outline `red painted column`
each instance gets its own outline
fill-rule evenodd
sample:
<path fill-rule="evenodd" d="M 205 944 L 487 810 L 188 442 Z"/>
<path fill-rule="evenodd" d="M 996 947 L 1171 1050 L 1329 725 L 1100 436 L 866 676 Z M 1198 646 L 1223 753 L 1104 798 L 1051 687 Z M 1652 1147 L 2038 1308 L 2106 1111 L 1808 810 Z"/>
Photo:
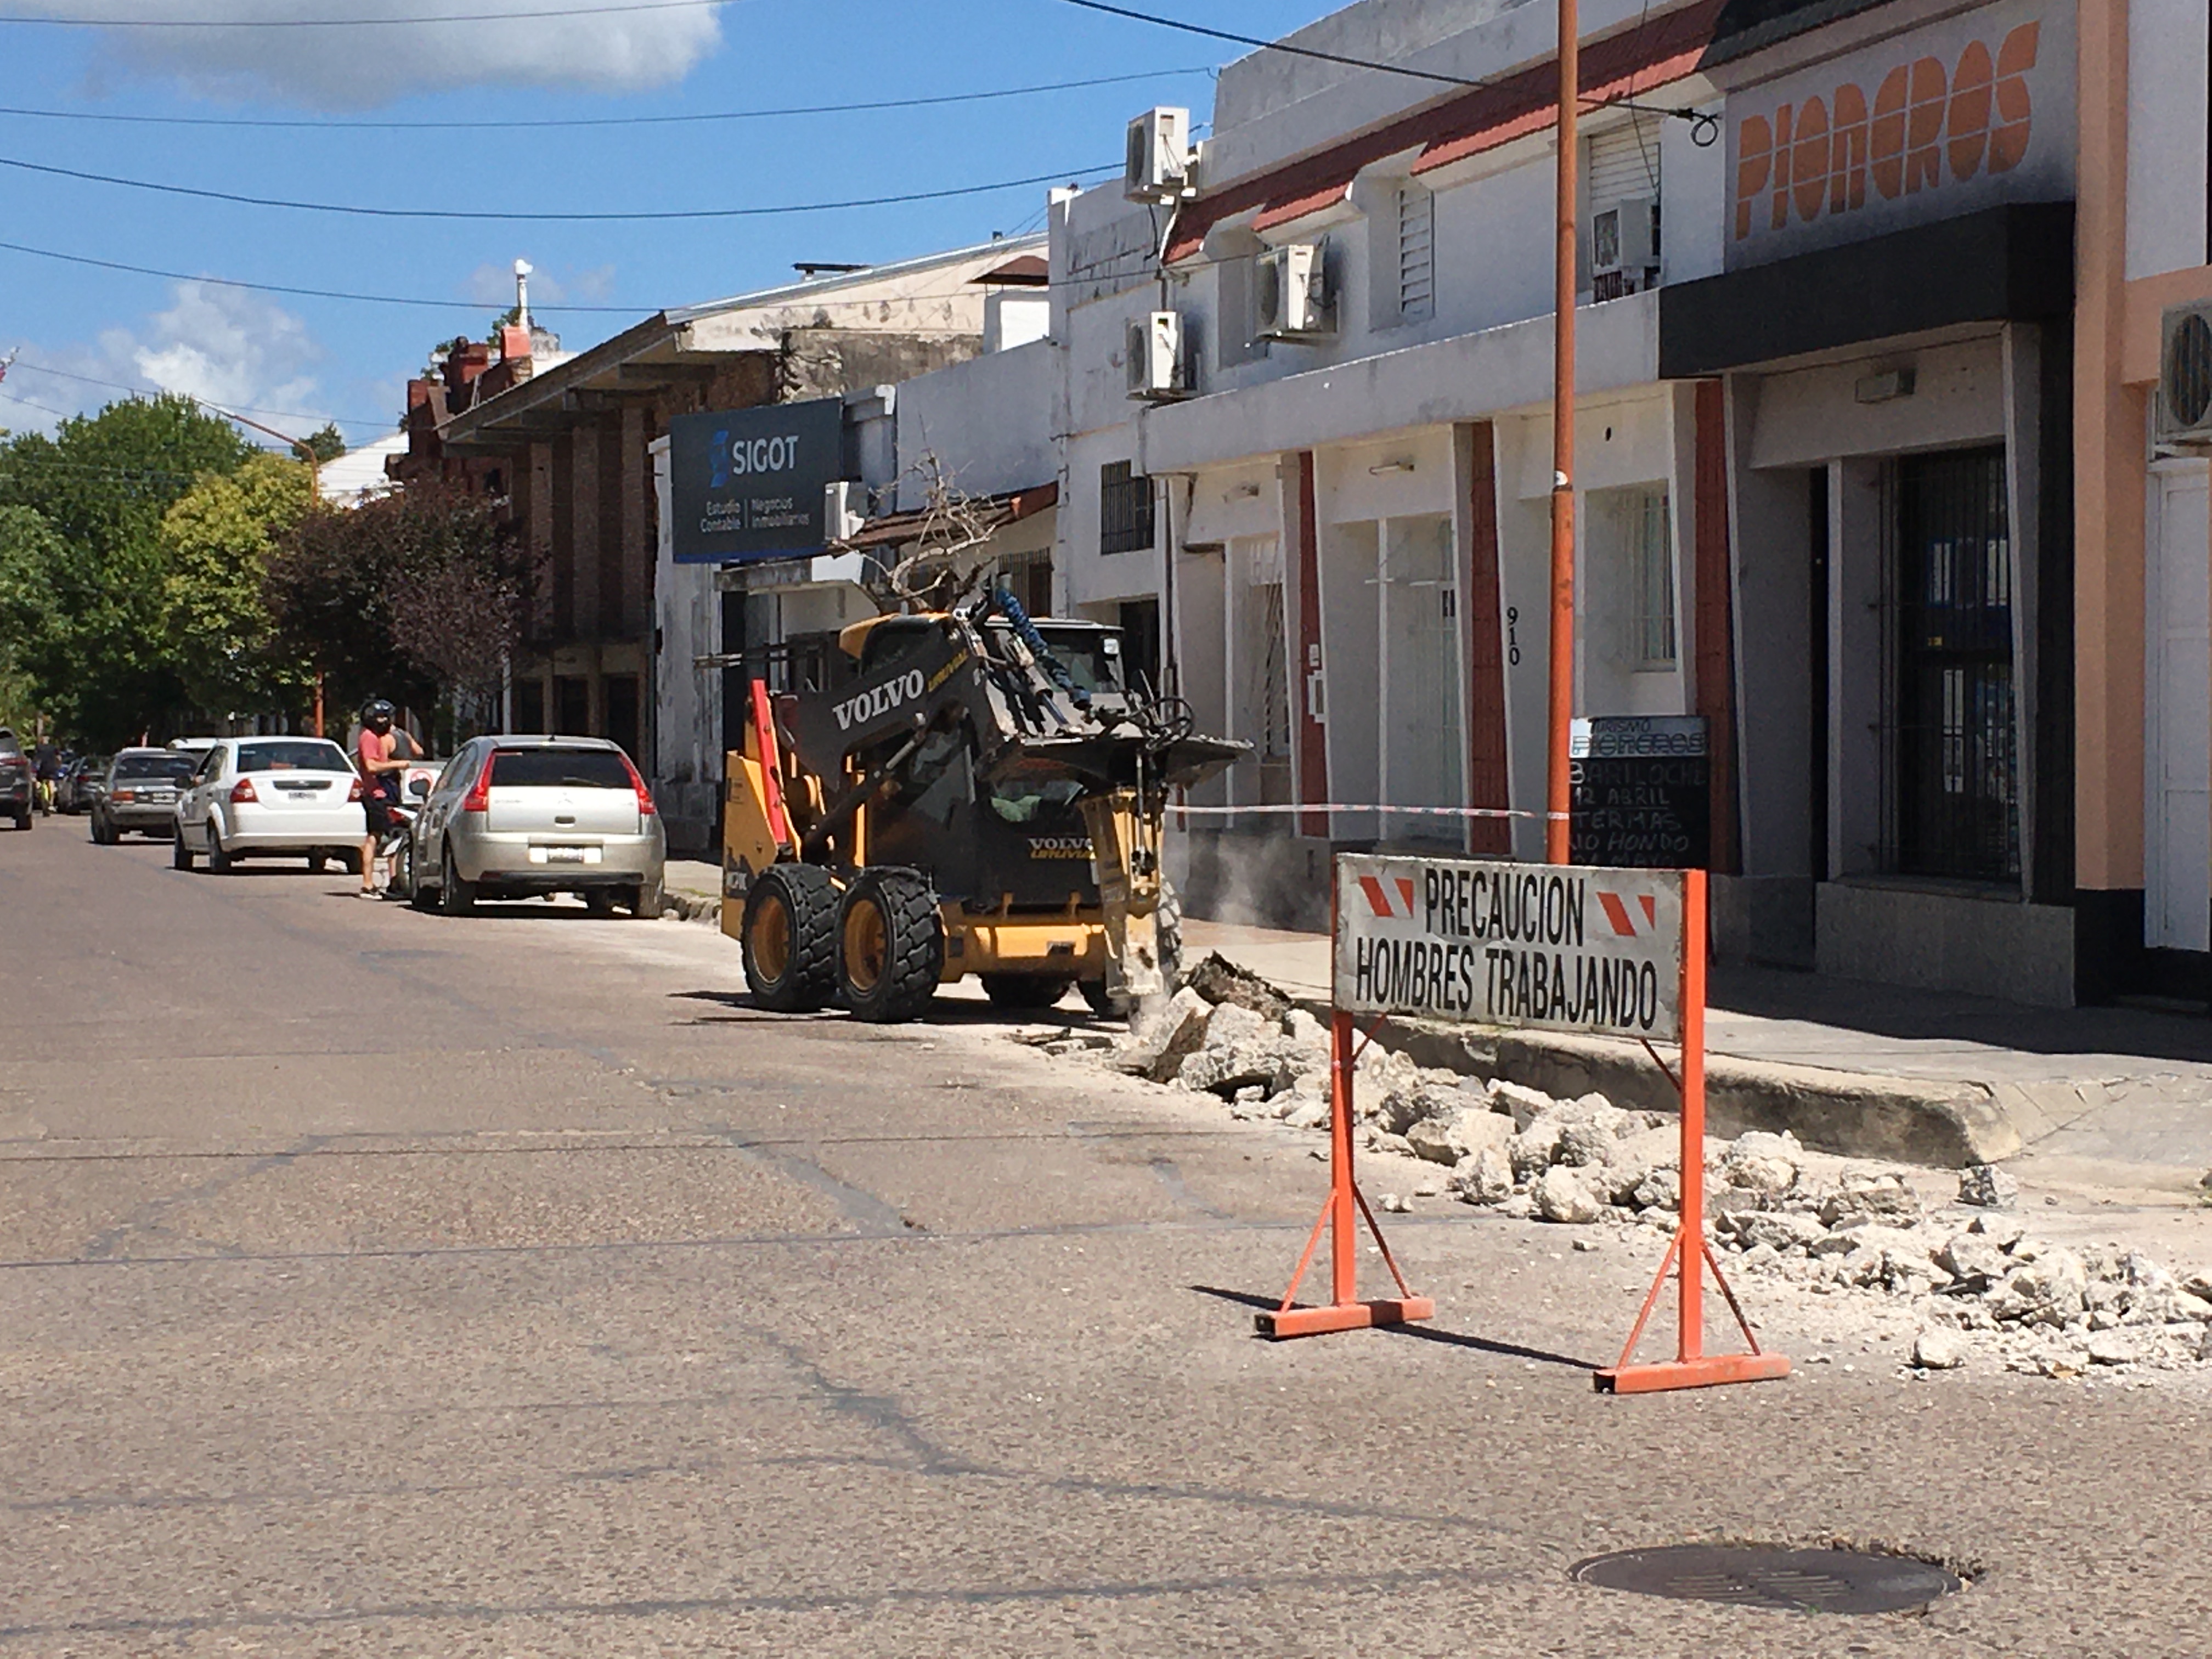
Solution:
<path fill-rule="evenodd" d="M 1741 872 L 1735 735 L 1735 657 L 1732 623 L 1732 585 L 1723 386 L 1709 379 L 1695 386 L 1692 505 L 1695 712 L 1708 720 L 1711 845 L 1710 870 L 1731 875 Z"/>
<path fill-rule="evenodd" d="M 1471 806 L 1504 809 L 1510 805 L 1504 639 L 1496 483 L 1495 428 L 1487 422 L 1472 424 L 1468 508 L 1472 535 L 1470 568 L 1465 601 L 1469 712 L 1468 803 Z M 1468 850 L 1479 854 L 1505 855 L 1511 852 L 1510 821 L 1501 818 L 1470 820 Z"/>
<path fill-rule="evenodd" d="M 1298 623 L 1294 719 L 1297 728 L 1298 799 L 1302 803 L 1326 803 L 1328 796 L 1326 724 L 1316 715 L 1311 687 L 1316 664 L 1322 660 L 1322 611 L 1315 457 L 1310 450 L 1297 454 L 1297 553 Z M 1326 814 L 1302 813 L 1299 817 L 1300 834 L 1327 840 L 1330 826 Z"/>

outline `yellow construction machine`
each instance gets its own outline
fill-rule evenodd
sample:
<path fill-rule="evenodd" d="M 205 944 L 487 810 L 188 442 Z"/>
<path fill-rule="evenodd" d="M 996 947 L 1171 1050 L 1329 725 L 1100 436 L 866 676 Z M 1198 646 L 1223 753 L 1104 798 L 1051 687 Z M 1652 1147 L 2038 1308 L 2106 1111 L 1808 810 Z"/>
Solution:
<path fill-rule="evenodd" d="M 814 1011 L 838 1003 L 870 1022 L 906 1021 L 921 1014 L 939 986 L 975 973 L 999 1006 L 1048 1008 L 1076 985 L 1101 1012 L 1171 988 L 1179 944 L 1176 905 L 1162 866 L 1162 836 L 1170 793 L 1215 776 L 1249 745 L 1194 734 L 1188 708 L 1125 677 L 1119 631 L 1090 622 L 1030 619 L 1011 594 L 995 589 L 951 611 L 878 616 L 845 629 L 839 640 L 858 674 L 836 689 L 773 695 L 756 678 L 744 748 L 726 756 L 723 928 L 740 942 L 747 983 L 760 1005 L 780 1011 Z"/>

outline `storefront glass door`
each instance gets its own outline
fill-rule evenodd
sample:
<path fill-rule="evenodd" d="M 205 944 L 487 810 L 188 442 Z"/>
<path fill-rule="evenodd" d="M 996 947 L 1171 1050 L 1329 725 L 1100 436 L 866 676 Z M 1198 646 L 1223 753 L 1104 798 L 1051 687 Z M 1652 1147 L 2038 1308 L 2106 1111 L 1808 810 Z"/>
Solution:
<path fill-rule="evenodd" d="M 1995 448 L 1903 458 L 1895 465 L 1897 557 L 1893 611 L 1894 716 L 1889 769 L 1894 786 L 1894 867 L 1903 873 L 1985 881 L 2015 880 L 2020 872 L 2012 580 L 2003 449 Z"/>

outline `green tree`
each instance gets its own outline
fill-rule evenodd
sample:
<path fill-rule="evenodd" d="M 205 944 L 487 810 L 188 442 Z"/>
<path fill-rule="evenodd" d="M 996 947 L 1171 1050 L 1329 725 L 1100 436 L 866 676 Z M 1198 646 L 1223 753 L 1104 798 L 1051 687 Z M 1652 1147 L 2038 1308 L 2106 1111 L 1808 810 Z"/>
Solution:
<path fill-rule="evenodd" d="M 164 626 L 173 663 L 193 705 L 213 713 L 269 713 L 296 707 L 312 680 L 312 671 L 276 641 L 274 622 L 264 599 L 267 568 L 272 548 L 306 515 L 312 499 L 312 475 L 305 465 L 264 452 L 250 458 L 234 474 L 209 473 L 165 514 L 161 533 L 167 564 Z"/>
<path fill-rule="evenodd" d="M 334 422 L 326 422 L 323 427 L 301 441 L 318 464 L 325 464 L 348 453 L 348 445 Z"/>
<path fill-rule="evenodd" d="M 167 554 L 160 534 L 163 515 L 206 473 L 232 473 L 255 452 L 230 424 L 179 397 L 118 402 L 94 416 L 66 419 L 52 437 L 26 434 L 0 443 L 0 509 L 15 508 L 0 536 L 0 615 L 12 662 L 58 726 L 103 747 L 114 746 L 147 730 L 166 730 L 189 712 L 191 702 L 171 655 L 166 629 Z"/>

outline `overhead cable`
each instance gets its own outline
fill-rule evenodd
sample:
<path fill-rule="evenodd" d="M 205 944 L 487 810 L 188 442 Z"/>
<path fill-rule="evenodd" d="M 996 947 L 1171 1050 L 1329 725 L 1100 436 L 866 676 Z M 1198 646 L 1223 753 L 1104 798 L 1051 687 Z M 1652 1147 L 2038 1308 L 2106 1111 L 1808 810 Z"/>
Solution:
<path fill-rule="evenodd" d="M 0 155 L 0 167 L 42 175 L 234 204 L 349 216 L 388 219 L 519 222 L 672 222 L 771 217 L 939 201 L 1048 184 L 1119 170 L 1119 167 L 1061 169 L 1043 174 L 983 184 L 841 201 L 729 208 L 582 212 L 538 212 L 471 208 L 440 209 L 390 208 L 273 198 L 109 175 Z"/>
<path fill-rule="evenodd" d="M 417 308 L 459 309 L 482 313 L 495 301 L 385 295 L 265 283 L 151 267 L 0 240 L 0 250 L 59 262 L 132 275 L 290 296 Z M 959 297 L 962 289 L 924 290 L 897 295 L 843 299 L 811 295 L 802 284 L 772 291 L 783 297 L 758 303 L 802 307 L 808 312 L 850 309 L 878 310 L 886 303 L 911 304 Z M 532 314 L 581 313 L 645 318 L 667 307 L 638 305 L 546 304 L 532 300 Z M 733 309 L 745 308 L 749 295 L 720 296 L 706 304 L 726 302 Z"/>
<path fill-rule="evenodd" d="M 174 28 L 211 29 L 372 27 L 621 15 L 632 14 L 715 9 L 737 0 L 630 0 L 628 3 L 475 13 L 386 16 L 276 18 L 118 18 L 10 14 L 0 16 L 0 24 L 99 28 Z"/>
<path fill-rule="evenodd" d="M 193 396 L 169 388 L 118 382 L 48 367 L 18 356 L 12 368 L 142 396 Z M 374 420 L 361 417 L 343 417 L 304 411 L 265 409 L 245 404 L 229 405 L 240 412 L 308 421 L 325 421 L 338 426 L 374 426 L 389 431 L 395 425 L 390 416 Z"/>
<path fill-rule="evenodd" d="M 1501 75 L 1486 79 L 1464 77 L 1401 64 L 1360 58 L 1220 29 L 1095 0 L 1060 0 L 1060 3 L 1181 33 L 1278 53 L 1468 89 L 1492 89 L 1509 76 Z M 1643 105 L 1624 99 L 1582 99 L 1577 102 L 1589 108 L 1620 107 L 1690 120 L 1701 131 L 1717 131 L 1717 118 L 1688 109 Z M 1710 138 L 1700 138 L 1701 144 L 1711 143 Z"/>
<path fill-rule="evenodd" d="M 345 131 L 507 131 L 663 125 L 884 112 L 977 102 L 1210 73 L 1208 66 L 1191 67 L 961 93 L 846 103 L 651 115 L 559 118 L 513 120 L 399 119 L 320 120 L 294 118 L 136 114 L 113 112 L 0 106 L 0 116 L 100 123 L 236 129 Z"/>

